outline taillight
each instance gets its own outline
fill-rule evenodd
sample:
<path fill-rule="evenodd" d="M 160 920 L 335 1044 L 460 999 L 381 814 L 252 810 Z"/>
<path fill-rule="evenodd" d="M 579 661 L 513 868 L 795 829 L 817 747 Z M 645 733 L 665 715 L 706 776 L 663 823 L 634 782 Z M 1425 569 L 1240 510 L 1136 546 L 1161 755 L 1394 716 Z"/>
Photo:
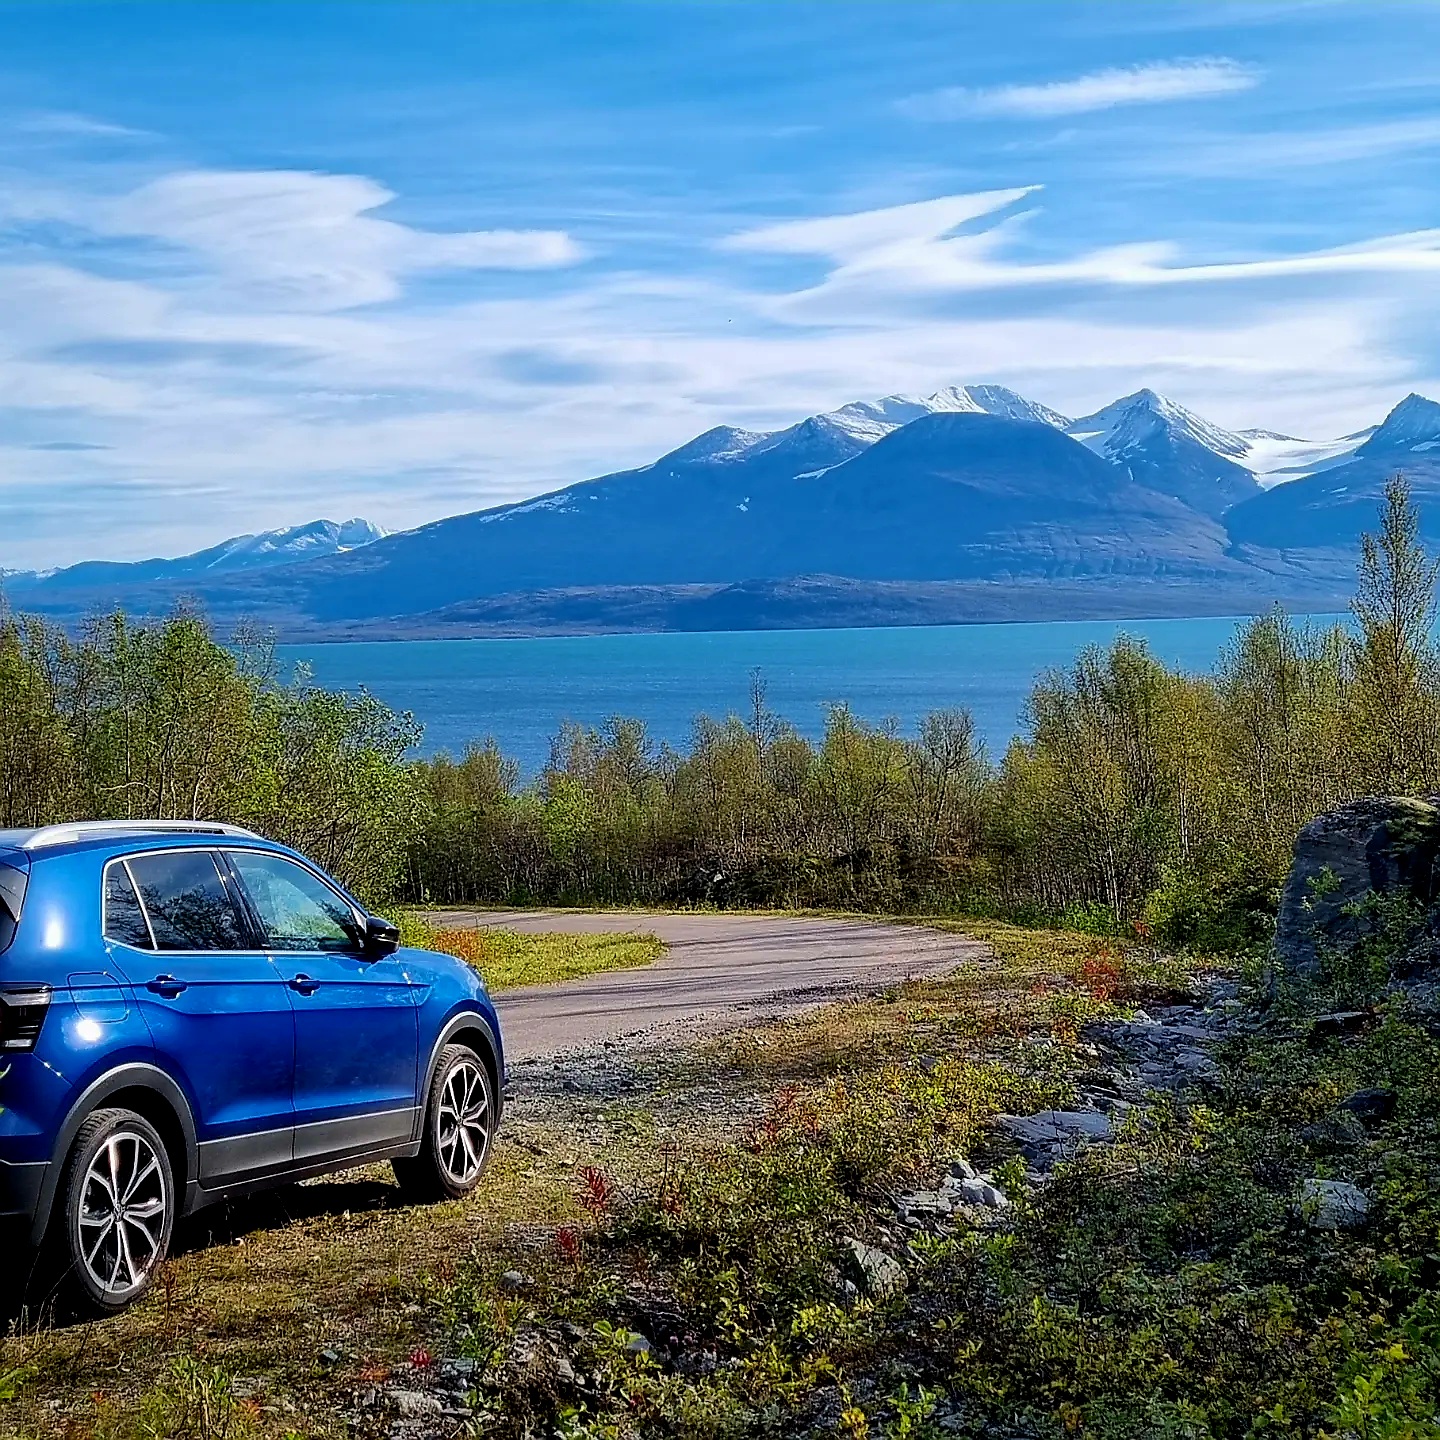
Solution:
<path fill-rule="evenodd" d="M 0 991 L 0 1051 L 30 1051 L 35 1048 L 52 999 L 51 992 L 47 987 L 23 990 L 17 989 Z"/>

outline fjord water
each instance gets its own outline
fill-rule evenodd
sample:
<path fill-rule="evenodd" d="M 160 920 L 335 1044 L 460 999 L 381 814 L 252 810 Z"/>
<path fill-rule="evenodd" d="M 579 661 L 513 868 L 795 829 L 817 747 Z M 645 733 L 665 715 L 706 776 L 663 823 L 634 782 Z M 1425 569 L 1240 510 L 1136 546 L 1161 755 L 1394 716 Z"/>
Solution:
<path fill-rule="evenodd" d="M 461 752 L 469 741 L 491 736 L 532 775 L 546 763 L 550 739 L 565 720 L 597 727 L 614 715 L 643 719 L 653 741 L 686 744 L 695 716 L 748 712 L 751 673 L 758 669 L 765 680 L 768 706 L 806 735 L 820 735 L 828 705 L 844 702 L 861 718 L 877 722 L 893 718 L 907 734 L 929 710 L 962 707 L 970 709 L 992 754 L 998 755 L 1020 727 L 1022 707 L 1038 673 L 1067 664 L 1088 644 L 1107 644 L 1121 633 L 1144 638 L 1159 659 L 1190 671 L 1210 669 L 1243 621 L 1233 616 L 1189 619 L 1023 623 L 925 627 L 619 635 L 506 639 L 303 644 L 279 647 L 283 665 L 306 663 L 320 686 L 356 691 L 362 687 L 396 709 L 412 711 L 424 724 L 423 753 Z M 1331 623 L 1343 617 L 1315 616 L 1313 621 Z"/>

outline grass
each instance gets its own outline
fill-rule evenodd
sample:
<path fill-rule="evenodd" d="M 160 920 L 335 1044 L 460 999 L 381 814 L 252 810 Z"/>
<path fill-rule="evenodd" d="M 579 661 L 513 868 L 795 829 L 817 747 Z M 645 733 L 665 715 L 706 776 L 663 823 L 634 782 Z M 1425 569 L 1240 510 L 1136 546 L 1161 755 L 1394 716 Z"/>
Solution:
<path fill-rule="evenodd" d="M 419 914 L 408 913 L 400 921 L 403 944 L 455 955 L 478 969 L 492 994 L 524 986 L 567 982 L 597 974 L 650 965 L 662 956 L 666 947 L 656 936 L 640 933 L 609 934 L 527 933 L 489 927 L 457 928 L 435 926 Z"/>
<path fill-rule="evenodd" d="M 159 1293 L 131 1314 L 89 1329 L 18 1334 L 0 1352 L 0 1433 L 53 1440 L 281 1440 L 382 1434 L 392 1418 L 357 1398 L 385 1381 L 431 1389 L 434 1356 L 472 1361 L 466 1433 L 490 1440 L 740 1440 L 825 1434 L 861 1440 L 1024 1434 L 1029 1440 L 1352 1436 L 1359 1440 L 1440 1440 L 1440 1259 L 1440 1044 L 1396 1010 L 1362 1036 L 1314 1044 L 1300 1015 L 1232 1042 L 1218 1090 L 1155 1105 L 1111 1147 L 1078 1158 L 1032 1193 L 988 1126 L 994 1112 L 1067 1104 L 1097 1059 L 1082 1032 L 1086 1019 L 1172 998 L 1192 982 L 1185 967 L 1145 949 L 1085 935 L 984 925 L 993 961 L 636 1062 L 623 1102 L 577 1095 L 508 1127 L 484 1193 L 463 1203 L 410 1211 L 374 1174 L 307 1187 L 210 1217 L 168 1268 Z M 906 1237 L 889 1202 L 897 1189 L 927 1185 L 960 1153 L 993 1165 L 1016 1203 L 1003 1224 L 963 1226 L 949 1238 Z M 1372 1225 L 1356 1234 L 1310 1230 L 1293 1205 L 1300 1178 L 1354 1178 L 1376 1197 Z M 847 1235 L 900 1257 L 909 1286 L 887 1299 L 846 1292 L 838 1283 Z M 1353 1090 L 1381 1084 L 1396 1092 L 1394 1117 L 1367 1132 L 1347 1123 L 1338 1103 Z"/>

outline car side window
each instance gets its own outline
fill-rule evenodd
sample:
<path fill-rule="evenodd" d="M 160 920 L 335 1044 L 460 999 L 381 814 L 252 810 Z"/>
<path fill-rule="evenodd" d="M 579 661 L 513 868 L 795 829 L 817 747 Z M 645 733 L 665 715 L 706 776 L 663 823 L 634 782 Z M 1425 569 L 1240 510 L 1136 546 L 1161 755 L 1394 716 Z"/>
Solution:
<path fill-rule="evenodd" d="M 154 948 L 152 937 L 136 891 L 124 862 L 114 862 L 107 869 L 105 879 L 104 915 L 103 932 L 105 938 L 135 948 L 150 950 Z"/>
<path fill-rule="evenodd" d="M 354 951 L 362 948 L 363 936 L 351 907 L 333 890 L 304 867 L 281 856 L 234 849 L 225 853 L 242 881 L 260 923 L 263 941 L 267 948 L 283 951 Z"/>
<path fill-rule="evenodd" d="M 187 951 L 242 950 L 253 948 L 245 920 L 219 869 L 215 855 L 207 851 L 173 851 L 133 857 L 127 863 L 154 936 L 155 948 L 161 951 Z"/>

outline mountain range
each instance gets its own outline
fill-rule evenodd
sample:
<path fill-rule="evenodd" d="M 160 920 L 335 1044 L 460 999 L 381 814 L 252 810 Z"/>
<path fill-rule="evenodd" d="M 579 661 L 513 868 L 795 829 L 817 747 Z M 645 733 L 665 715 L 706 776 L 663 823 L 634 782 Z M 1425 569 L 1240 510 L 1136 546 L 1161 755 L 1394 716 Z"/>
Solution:
<path fill-rule="evenodd" d="M 112 605 L 154 614 L 191 595 L 219 619 L 253 618 L 272 624 L 283 637 L 469 635 L 1234 613 L 1278 602 L 1305 609 L 1337 608 L 1350 593 L 1360 532 L 1373 526 L 1386 478 L 1403 470 L 1416 493 L 1430 544 L 1439 539 L 1440 404 L 1412 393 L 1375 426 L 1334 440 L 1310 441 L 1264 429 L 1227 431 L 1147 388 L 1074 419 L 995 384 L 852 403 L 769 433 L 717 426 L 651 463 L 388 536 L 365 521 L 329 522 L 235 539 L 193 556 L 128 565 L 96 563 L 4 580 L 13 604 L 68 620 Z"/>

